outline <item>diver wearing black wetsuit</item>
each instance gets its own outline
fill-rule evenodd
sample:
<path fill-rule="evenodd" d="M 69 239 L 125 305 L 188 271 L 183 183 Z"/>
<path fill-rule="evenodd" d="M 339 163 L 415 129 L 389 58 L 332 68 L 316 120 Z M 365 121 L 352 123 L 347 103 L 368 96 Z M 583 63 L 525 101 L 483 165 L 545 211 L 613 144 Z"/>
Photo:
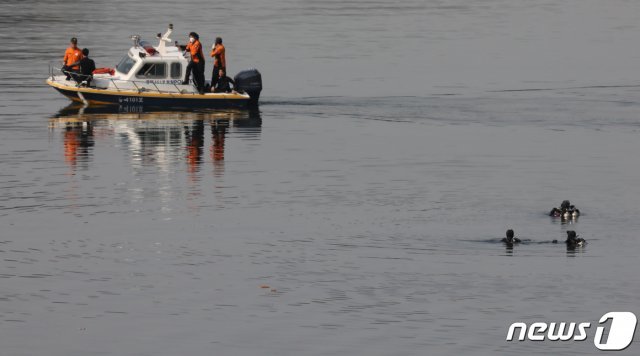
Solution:
<path fill-rule="evenodd" d="M 582 238 L 579 238 L 575 231 L 571 230 L 567 232 L 567 240 L 564 242 L 566 243 L 568 247 L 577 247 L 586 245 L 586 240 Z"/>
<path fill-rule="evenodd" d="M 560 217 L 566 219 L 576 218 L 580 216 L 580 210 L 575 207 L 575 206 L 571 204 L 569 200 L 564 200 L 561 204 L 560 208 L 555 207 L 550 211 L 548 215 L 552 217 Z"/>
<path fill-rule="evenodd" d="M 514 231 L 511 229 L 510 229 L 506 231 L 506 237 L 500 241 L 508 245 L 516 244 L 521 242 L 521 240 L 515 237 L 514 236 Z"/>

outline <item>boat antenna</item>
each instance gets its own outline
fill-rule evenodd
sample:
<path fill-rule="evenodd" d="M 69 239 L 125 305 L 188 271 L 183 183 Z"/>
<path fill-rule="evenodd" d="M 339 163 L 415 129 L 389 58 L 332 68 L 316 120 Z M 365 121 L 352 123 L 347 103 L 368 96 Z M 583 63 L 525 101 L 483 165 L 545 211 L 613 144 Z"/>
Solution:
<path fill-rule="evenodd" d="M 133 43 L 133 47 L 138 47 L 140 42 L 140 35 L 131 35 L 130 38 L 131 39 Z"/>
<path fill-rule="evenodd" d="M 169 44 L 173 41 L 168 37 L 171 35 L 173 28 L 173 24 L 169 24 L 168 28 L 164 35 L 162 35 L 158 34 L 159 42 L 157 49 L 161 56 L 162 55 L 166 55 L 167 51 L 166 48 L 167 44 Z"/>

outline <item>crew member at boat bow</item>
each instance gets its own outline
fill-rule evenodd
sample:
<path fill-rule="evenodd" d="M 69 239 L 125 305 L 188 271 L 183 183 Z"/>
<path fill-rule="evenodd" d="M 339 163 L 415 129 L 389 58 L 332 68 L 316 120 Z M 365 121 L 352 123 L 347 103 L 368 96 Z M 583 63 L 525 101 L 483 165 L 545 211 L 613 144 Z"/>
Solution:
<path fill-rule="evenodd" d="M 86 87 L 90 86 L 91 81 L 93 77 L 93 73 L 96 68 L 93 60 L 89 58 L 89 49 L 85 48 L 82 50 L 83 58 L 79 61 L 80 71 L 80 75 L 74 75 L 78 78 L 76 79 L 79 83 L 86 82 Z"/>
<path fill-rule="evenodd" d="M 78 63 L 83 57 L 81 50 L 77 46 L 77 38 L 73 37 L 70 41 L 70 46 L 66 50 L 63 59 L 63 65 L 62 70 L 65 74 L 67 80 L 71 79 L 71 73 L 78 72 L 80 68 Z"/>

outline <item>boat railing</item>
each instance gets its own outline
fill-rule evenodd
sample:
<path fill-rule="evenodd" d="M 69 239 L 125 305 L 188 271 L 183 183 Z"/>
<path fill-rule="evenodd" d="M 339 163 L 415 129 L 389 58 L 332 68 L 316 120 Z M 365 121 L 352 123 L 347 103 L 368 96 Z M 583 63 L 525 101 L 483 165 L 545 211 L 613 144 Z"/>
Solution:
<path fill-rule="evenodd" d="M 49 78 L 52 82 L 56 82 L 56 73 L 71 77 L 76 82 L 75 86 L 80 87 L 87 82 L 87 80 L 95 77 L 92 75 L 86 75 L 79 73 L 65 70 L 63 67 L 59 67 L 59 63 L 55 62 L 49 62 Z M 155 82 L 131 80 L 127 80 L 123 82 L 134 84 L 133 85 L 138 93 L 147 92 L 167 93 L 172 94 L 173 92 L 166 90 L 161 90 Z M 130 91 L 132 88 L 120 88 L 118 86 L 113 78 L 106 78 L 102 77 L 99 79 L 108 79 L 117 93 L 118 92 L 125 91 Z M 163 83 L 163 85 L 172 85 L 176 88 L 176 93 L 183 94 L 191 94 L 195 95 L 198 94 L 197 90 L 189 93 L 184 93 L 184 89 L 180 89 L 176 83 Z M 194 80 L 190 79 L 189 84 L 195 89 L 197 89 Z M 153 85 L 153 88 L 148 87 L 148 85 Z"/>

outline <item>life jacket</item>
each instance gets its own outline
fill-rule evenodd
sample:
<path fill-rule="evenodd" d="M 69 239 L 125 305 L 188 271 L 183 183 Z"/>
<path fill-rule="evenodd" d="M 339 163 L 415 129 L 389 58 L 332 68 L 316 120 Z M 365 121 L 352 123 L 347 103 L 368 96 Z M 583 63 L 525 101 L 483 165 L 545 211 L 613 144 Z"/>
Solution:
<path fill-rule="evenodd" d="M 210 54 L 211 57 L 214 57 L 214 67 L 222 68 L 226 68 L 225 48 L 223 44 L 220 44 L 215 46 L 212 50 Z"/>
<path fill-rule="evenodd" d="M 193 62 L 196 63 L 204 62 L 204 58 L 201 43 L 198 41 L 200 40 L 196 40 L 192 43 L 187 44 L 186 48 L 190 53 Z"/>
<path fill-rule="evenodd" d="M 78 70 L 80 65 L 76 65 L 71 67 L 71 65 L 79 61 L 84 57 L 81 50 L 80 49 L 76 47 L 77 48 L 68 47 L 65 52 L 64 59 L 63 57 L 64 65 L 70 67 L 74 70 Z"/>
<path fill-rule="evenodd" d="M 93 74 L 109 74 L 113 76 L 115 74 L 115 70 L 112 68 L 96 68 L 93 72 Z"/>

